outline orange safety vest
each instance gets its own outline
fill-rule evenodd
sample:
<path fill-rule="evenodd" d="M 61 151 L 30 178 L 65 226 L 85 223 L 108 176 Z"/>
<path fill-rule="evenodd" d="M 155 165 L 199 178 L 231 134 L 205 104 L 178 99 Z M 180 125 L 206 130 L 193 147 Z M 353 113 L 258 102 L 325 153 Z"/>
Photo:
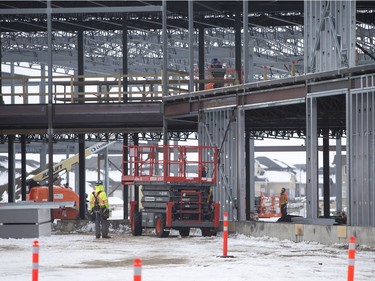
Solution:
<path fill-rule="evenodd" d="M 94 207 L 96 196 L 100 207 L 101 208 L 105 208 L 109 209 L 109 206 L 107 194 L 104 191 L 104 187 L 101 185 L 97 186 L 95 192 L 91 193 L 90 200 L 90 209 L 92 209 Z M 95 193 L 95 197 L 94 195 Z"/>
<path fill-rule="evenodd" d="M 288 195 L 285 193 L 281 193 L 283 194 L 280 194 L 279 202 L 280 206 L 280 208 L 283 204 L 288 203 Z"/>

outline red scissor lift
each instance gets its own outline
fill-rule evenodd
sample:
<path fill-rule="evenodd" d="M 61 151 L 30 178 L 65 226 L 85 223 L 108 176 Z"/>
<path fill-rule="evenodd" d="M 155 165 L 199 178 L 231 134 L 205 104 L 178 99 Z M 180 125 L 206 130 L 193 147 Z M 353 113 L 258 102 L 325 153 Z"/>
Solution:
<path fill-rule="evenodd" d="M 127 170 L 123 171 L 122 184 L 135 186 L 135 200 L 130 202 L 130 222 L 133 236 L 141 235 L 144 228 L 155 228 L 156 235 L 160 237 L 168 237 L 170 229 L 177 229 L 181 236 L 188 236 L 191 228 L 200 228 L 203 236 L 215 235 L 219 226 L 219 204 L 212 201 L 212 191 L 217 181 L 217 168 L 218 148 L 210 146 L 177 146 L 144 145 L 140 146 L 125 146 L 123 150 L 127 152 L 128 159 L 123 161 L 123 166 Z"/>

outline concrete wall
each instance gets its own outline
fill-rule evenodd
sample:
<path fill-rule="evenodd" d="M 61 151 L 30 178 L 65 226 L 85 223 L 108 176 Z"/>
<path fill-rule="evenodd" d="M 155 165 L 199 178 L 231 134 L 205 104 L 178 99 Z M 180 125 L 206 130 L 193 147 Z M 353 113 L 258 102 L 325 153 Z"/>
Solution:
<path fill-rule="evenodd" d="M 242 222 L 232 222 L 230 229 L 232 231 L 249 236 L 261 237 L 263 236 L 274 237 L 280 239 L 288 239 L 296 242 L 307 241 L 313 241 L 328 245 L 336 243 L 342 243 L 347 244 L 349 239 L 353 234 L 356 238 L 357 245 L 375 247 L 375 227 L 354 227 L 342 225 L 313 225 L 290 223 L 277 223 L 253 221 L 244 221 Z"/>

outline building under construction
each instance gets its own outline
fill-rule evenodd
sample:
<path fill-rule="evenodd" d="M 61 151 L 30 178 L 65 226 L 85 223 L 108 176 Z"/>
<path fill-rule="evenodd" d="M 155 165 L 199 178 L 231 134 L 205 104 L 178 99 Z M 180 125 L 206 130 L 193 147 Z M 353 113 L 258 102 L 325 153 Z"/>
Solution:
<path fill-rule="evenodd" d="M 254 140 L 299 138 L 305 140 L 306 164 L 306 217 L 296 222 L 291 236 L 304 235 L 303 225 L 335 225 L 330 209 L 330 149 L 346 158 L 336 157 L 336 212 L 346 211 L 345 236 L 339 228 L 334 236 L 344 238 L 349 233 L 364 233 L 360 239 L 374 245 L 375 209 L 375 112 L 375 24 L 373 15 L 375 4 L 371 1 L 57 1 L 46 1 L 0 1 L 1 62 L 0 97 L 0 149 L 8 154 L 8 185 L 9 203 L 16 200 L 14 163 L 16 147 L 20 147 L 22 160 L 26 160 L 27 147 L 36 143 L 44 147 L 44 153 L 54 151 L 54 146 L 65 142 L 76 143 L 80 157 L 77 183 L 81 206 L 85 205 L 85 177 L 84 152 L 89 142 L 120 141 L 125 145 L 137 145 L 143 141 L 163 142 L 167 146 L 170 142 L 195 138 L 200 146 L 216 146 L 219 150 L 217 185 L 213 194 L 214 201 L 220 203 L 221 216 L 226 210 L 239 231 L 244 231 L 251 222 L 255 208 L 254 167 Z M 22 169 L 21 195 L 26 199 L 26 170 Z M 319 157 L 323 160 L 323 189 L 319 189 Z M 129 202 L 129 192 L 124 192 L 124 202 Z M 86 212 L 82 207 L 79 217 L 84 218 Z M 53 162 L 53 153 L 48 153 L 49 163 Z M 318 207 L 321 196 L 323 202 L 322 210 Z M 124 207 L 124 217 L 128 217 L 128 209 Z"/>

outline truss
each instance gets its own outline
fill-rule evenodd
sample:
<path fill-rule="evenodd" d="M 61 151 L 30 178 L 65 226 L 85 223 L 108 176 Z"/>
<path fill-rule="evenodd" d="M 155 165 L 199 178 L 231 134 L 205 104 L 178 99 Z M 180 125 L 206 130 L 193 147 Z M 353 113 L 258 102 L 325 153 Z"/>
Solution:
<path fill-rule="evenodd" d="M 85 135 L 85 140 L 89 142 L 93 142 L 124 141 L 124 133 L 89 133 Z M 142 141 L 146 141 L 159 142 L 163 140 L 163 134 L 160 132 L 144 132 L 140 133 L 129 133 L 128 137 L 131 144 L 134 140 L 134 138 L 138 138 L 138 140 Z M 198 137 L 196 132 L 190 132 L 168 132 L 168 139 L 173 141 L 174 140 L 178 141 L 197 140 Z M 78 134 L 53 134 L 53 143 L 67 142 L 71 142 L 75 143 L 78 142 L 79 136 Z M 26 134 L 26 143 L 33 143 L 35 142 L 48 143 L 49 139 L 47 134 Z M 0 135 L 0 144 L 8 143 L 8 135 Z M 21 135 L 17 134 L 18 135 L 14 135 L 14 142 L 21 142 Z"/>
<path fill-rule="evenodd" d="M 249 32 L 254 43 L 254 61 L 255 79 L 263 79 L 263 66 L 268 66 L 270 78 L 281 78 L 290 75 L 290 66 L 293 61 L 297 62 L 297 72 L 302 74 L 303 66 L 303 42 L 302 38 L 303 26 L 297 23 L 289 22 L 282 27 L 264 27 L 250 24 Z M 122 42 L 122 26 L 118 23 L 118 30 L 107 31 L 103 30 L 84 30 L 85 72 L 99 74 L 122 73 L 122 59 L 123 55 Z M 128 35 L 128 67 L 129 73 L 160 73 L 163 58 L 162 41 L 162 29 L 144 29 L 134 26 L 129 26 Z M 30 33 L 15 31 L 2 33 L 3 62 L 26 62 L 34 65 L 47 63 L 46 59 L 47 47 L 47 32 L 39 31 Z M 204 37 L 206 66 L 210 64 L 212 58 L 220 58 L 224 64 L 230 67 L 234 67 L 235 46 L 234 29 L 213 26 L 205 29 Z M 77 32 L 65 31 L 54 31 L 52 35 L 54 70 L 62 69 L 65 73 L 72 72 L 77 69 Z M 171 69 L 188 72 L 189 68 L 189 37 L 188 30 L 174 26 L 168 25 L 168 64 Z M 198 35 L 196 30 L 194 34 L 195 65 L 197 63 Z M 96 21 L 105 22 L 105 18 L 96 18 Z M 260 14 L 254 14 L 250 17 L 260 17 Z"/>
<path fill-rule="evenodd" d="M 53 8 L 56 12 L 52 14 L 53 28 L 53 57 L 54 71 L 73 72 L 77 69 L 77 29 L 84 30 L 85 73 L 104 74 L 122 73 L 122 29 L 125 20 L 128 31 L 128 49 L 127 49 L 129 73 L 160 73 L 163 58 L 162 21 L 161 9 L 158 2 L 134 1 L 131 7 L 123 3 L 110 4 L 98 1 L 77 1 L 76 10 L 67 11 L 70 6 L 61 1 L 54 1 Z M 284 78 L 291 75 L 292 62 L 296 74 L 303 74 L 304 65 L 303 56 L 303 21 L 304 15 L 303 8 L 296 8 L 297 3 L 292 5 L 284 3 L 280 4 L 270 3 L 252 5 L 255 12 L 249 13 L 249 33 L 254 46 L 254 80 L 262 80 L 266 74 L 268 79 Z M 46 35 L 47 17 L 43 0 L 21 4 L 6 2 L 1 5 L 5 12 L 17 8 L 17 12 L 3 15 L 0 20 L 2 27 L 2 62 L 26 62 L 34 65 L 46 63 L 47 41 Z M 198 30 L 203 27 L 205 31 L 205 66 L 209 65 L 212 58 L 220 58 L 225 65 L 233 68 L 235 55 L 234 24 L 236 16 L 235 6 L 240 7 L 241 3 L 220 3 L 220 7 L 204 1 L 194 1 L 194 49 L 195 53 L 194 64 L 197 64 Z M 187 29 L 189 20 L 185 4 L 177 4 L 172 1 L 167 6 L 171 9 L 167 10 L 168 54 L 168 65 L 171 69 L 189 72 L 189 33 Z M 361 3 L 357 8 L 357 32 L 358 64 L 374 61 L 374 26 L 372 6 Z M 20 32 L 26 29 L 30 32 Z"/>
<path fill-rule="evenodd" d="M 302 129 L 298 130 L 283 130 L 261 131 L 251 131 L 250 134 L 250 138 L 257 140 L 270 139 L 281 139 L 286 140 L 294 138 L 302 139 L 306 138 L 306 129 Z M 336 129 L 330 129 L 328 135 L 330 139 L 340 139 L 344 137 L 346 137 L 346 130 Z M 318 137 L 322 139 L 325 135 L 323 131 L 322 130 L 318 132 Z"/>

